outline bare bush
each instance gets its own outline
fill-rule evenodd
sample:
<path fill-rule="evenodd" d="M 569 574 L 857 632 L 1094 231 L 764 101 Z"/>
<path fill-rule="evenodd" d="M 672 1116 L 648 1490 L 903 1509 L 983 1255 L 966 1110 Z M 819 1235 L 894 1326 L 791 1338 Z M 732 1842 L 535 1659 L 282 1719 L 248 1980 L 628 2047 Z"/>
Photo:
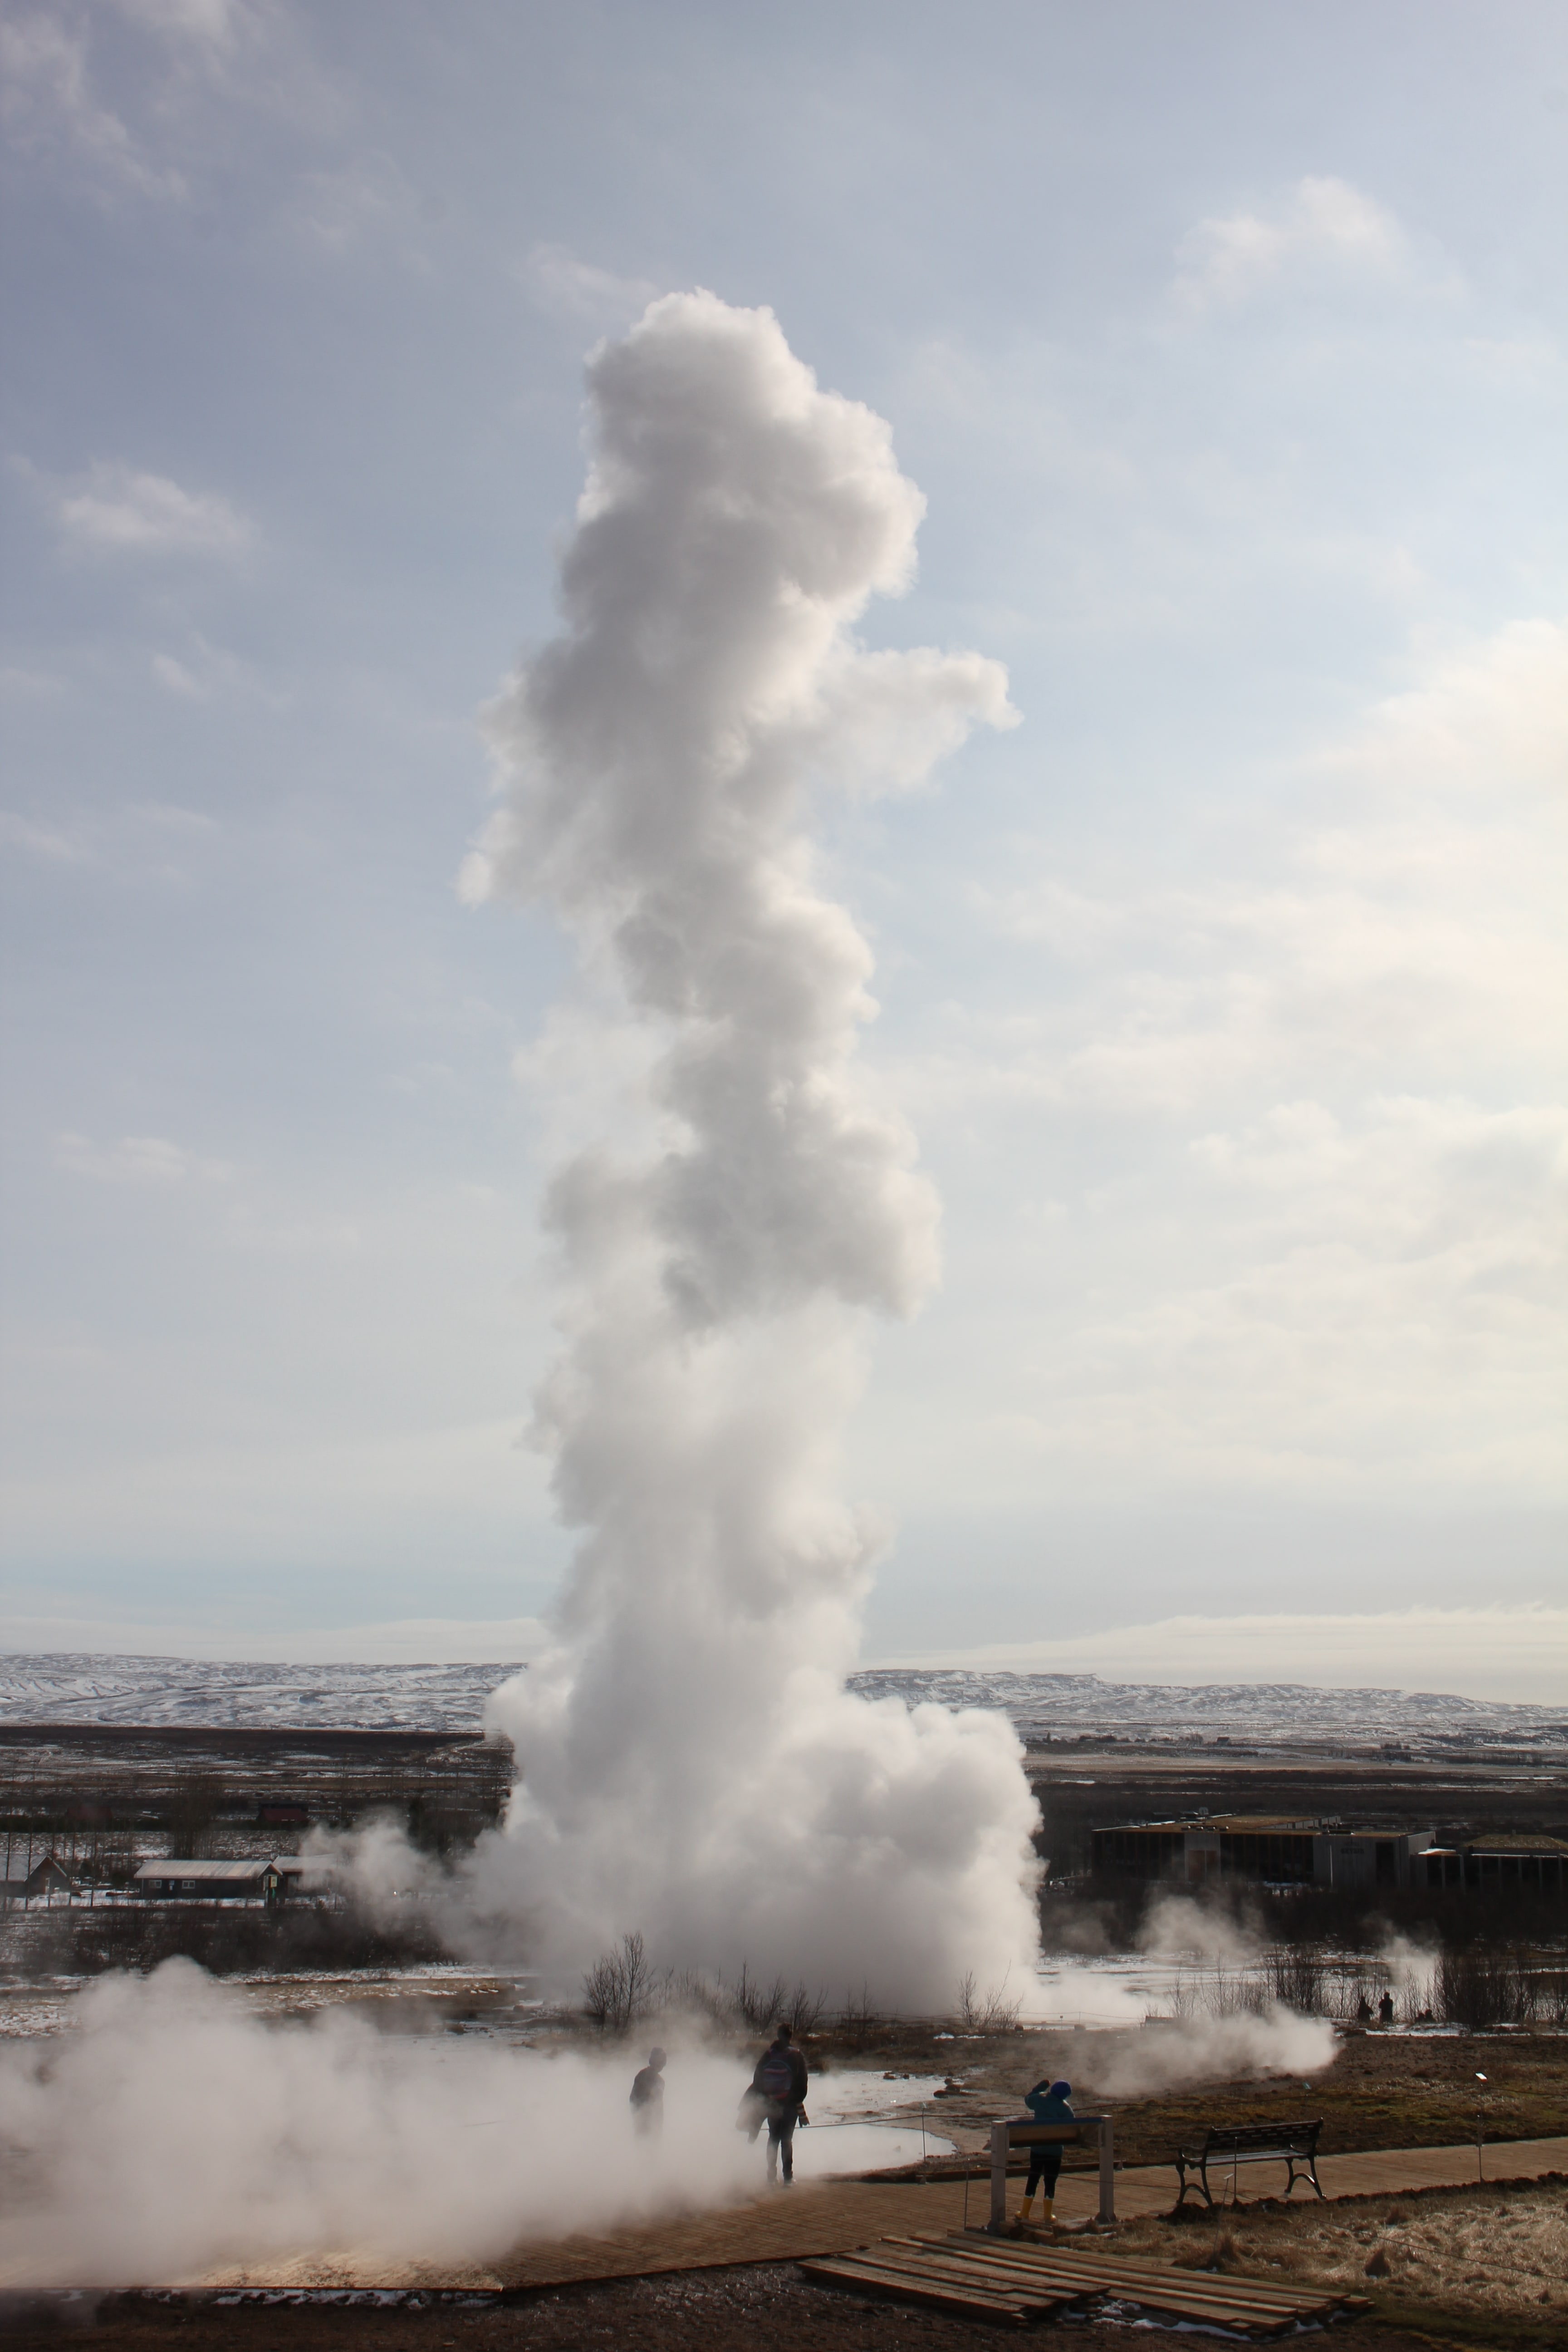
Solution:
<path fill-rule="evenodd" d="M 847 1988 L 843 2003 L 837 2013 L 837 2022 L 848 2029 L 865 2029 L 879 2021 L 881 2012 L 871 1999 L 868 1983 L 864 1982 L 858 1995 L 852 1989 Z"/>
<path fill-rule="evenodd" d="M 1010 2031 L 1017 2024 L 1022 2006 L 1021 1997 L 1009 1998 L 1007 1991 L 1008 1971 L 999 1984 L 982 1993 L 974 1970 L 967 1971 L 958 1986 L 958 2016 L 966 2032 L 993 2032 Z"/>
<path fill-rule="evenodd" d="M 656 1978 L 647 1956 L 645 1940 L 639 1930 L 623 1934 L 619 1948 L 601 1956 L 583 1977 L 584 2012 L 603 2031 L 624 2032 L 654 2006 Z"/>
<path fill-rule="evenodd" d="M 1323 2015 L 1328 1997 L 1323 1961 L 1319 1954 L 1300 1948 L 1276 1947 L 1268 1954 L 1266 1964 L 1268 1991 L 1277 2002 L 1304 2015 Z"/>
<path fill-rule="evenodd" d="M 1464 1951 L 1445 1951 L 1438 1959 L 1434 1980 L 1434 2010 L 1446 2022 L 1479 2029 L 1534 2021 L 1536 1982 L 1524 1955 L 1508 1947 L 1474 1946 Z"/>
<path fill-rule="evenodd" d="M 814 1991 L 801 1979 L 792 1990 L 784 1976 L 756 1977 L 744 1962 L 736 1979 L 698 1969 L 656 1971 L 647 1961 L 641 1936 L 624 1936 L 620 1948 L 601 1956 L 583 1979 L 584 2011 L 604 2031 L 625 2031 L 640 2017 L 678 2011 L 702 2019 L 720 2030 L 771 2033 L 779 2023 L 788 2023 L 799 2036 L 815 2032 L 828 2008 L 827 1999 L 820 1989 Z"/>
<path fill-rule="evenodd" d="M 747 1963 L 743 1962 L 740 1975 L 731 1990 L 732 2008 L 737 2020 L 754 2032 L 766 2030 L 787 2019 L 787 1989 L 783 1976 L 777 1976 L 770 1982 L 752 1976 Z"/>

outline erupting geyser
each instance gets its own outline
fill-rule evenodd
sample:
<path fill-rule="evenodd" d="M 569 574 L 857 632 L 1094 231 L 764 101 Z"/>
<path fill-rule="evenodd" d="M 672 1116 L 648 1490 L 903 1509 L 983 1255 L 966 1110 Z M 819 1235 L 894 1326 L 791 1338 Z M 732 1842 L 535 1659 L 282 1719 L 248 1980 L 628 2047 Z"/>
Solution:
<path fill-rule="evenodd" d="M 775 1970 L 910 2006 L 951 2007 L 959 1978 L 1032 1979 L 1034 1811 L 1014 1733 L 999 1715 L 860 1700 L 845 1691 L 878 1538 L 837 1493 L 838 1436 L 863 1381 L 866 1313 L 908 1314 L 935 1276 L 937 1204 L 904 1125 L 871 1102 L 854 1068 L 871 958 L 848 913 L 816 889 L 808 826 L 812 792 L 910 787 L 978 722 L 1011 723 L 1002 667 L 973 654 L 867 652 L 850 632 L 870 596 L 907 586 L 923 499 L 895 465 L 887 425 L 863 406 L 820 390 L 772 318 L 697 292 L 657 301 L 629 335 L 590 358 L 593 465 L 561 571 L 565 632 L 520 670 L 490 714 L 502 798 L 467 872 L 470 894 L 548 903 L 652 1051 L 640 1147 L 584 1150 L 555 1173 L 546 1209 L 570 1286 L 566 1345 L 538 1403 L 563 1517 L 584 1532 L 556 1617 L 556 1646 L 494 1696 L 489 1720 L 514 1739 L 522 1774 L 505 1827 L 475 1854 L 468 1890 L 477 1915 L 514 1924 L 562 1984 L 620 1932 L 637 1928 L 664 1964 Z"/>

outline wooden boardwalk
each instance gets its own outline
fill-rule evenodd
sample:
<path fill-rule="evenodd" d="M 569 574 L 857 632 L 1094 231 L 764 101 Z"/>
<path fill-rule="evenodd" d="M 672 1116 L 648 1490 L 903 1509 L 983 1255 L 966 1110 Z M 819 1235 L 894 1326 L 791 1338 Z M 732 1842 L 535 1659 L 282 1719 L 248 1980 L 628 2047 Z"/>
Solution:
<path fill-rule="evenodd" d="M 893 2234 L 914 2237 L 957 2229 L 964 2217 L 962 2182 L 890 2183 L 842 2180 L 796 2186 L 741 2206 L 676 2220 L 658 2227 L 515 2250 L 495 2268 L 507 2285 L 536 2284 L 842 2252 Z M 1328 2199 L 1469 2184 L 1477 2179 L 1475 2147 L 1469 2146 L 1320 2157 L 1319 2174 Z M 1525 2179 L 1568 2169 L 1568 2137 L 1493 2145 L 1485 2151 L 1488 2179 Z M 1117 2173 L 1116 2211 L 1126 2219 L 1170 2211 L 1178 2186 L 1173 2167 L 1149 2167 Z M 1056 2209 L 1066 2221 L 1089 2219 L 1097 2210 L 1098 2184 L 1093 2173 L 1062 2177 Z M 989 2180 L 978 2158 L 967 2205 L 971 2224 L 984 2221 Z M 1272 2168 L 1252 2165 L 1242 2177 L 1252 2198 L 1273 2192 Z M 1294 2202 L 1317 2204 L 1310 2193 L 1298 2189 Z M 1022 2184 L 1010 2185 L 1010 2205 L 1015 2208 Z"/>
<path fill-rule="evenodd" d="M 844 2254 L 885 2238 L 940 2236 L 960 2228 L 965 2213 L 963 2182 L 876 2182 L 849 2179 L 797 2185 L 735 2206 L 671 2216 L 657 2223 L 619 2231 L 520 2244 L 496 2262 L 470 2266 L 374 2257 L 353 2249 L 242 2269 L 228 2266 L 169 2284 L 207 2288 L 231 2286 L 518 2289 L 720 2266 Z M 1478 2175 L 1472 2145 L 1319 2158 L 1320 2178 L 1330 2199 L 1470 2184 Z M 1567 2137 L 1488 2146 L 1484 2162 L 1488 2180 L 1531 2179 L 1568 2169 Z M 1131 2168 L 1116 2175 L 1116 2210 L 1126 2219 L 1170 2211 L 1177 2191 L 1173 2167 Z M 1061 2178 L 1056 2209 L 1065 2221 L 1088 2220 L 1097 2208 L 1097 2177 L 1088 2172 Z M 988 2205 L 988 2178 L 978 2157 L 968 2199 L 968 2222 L 984 2221 Z M 1275 2190 L 1271 2168 L 1253 2166 L 1245 2173 L 1243 2203 Z M 1009 2207 L 1015 2210 L 1023 2183 L 1010 2183 Z M 1294 2204 L 1318 2202 L 1298 2188 Z"/>

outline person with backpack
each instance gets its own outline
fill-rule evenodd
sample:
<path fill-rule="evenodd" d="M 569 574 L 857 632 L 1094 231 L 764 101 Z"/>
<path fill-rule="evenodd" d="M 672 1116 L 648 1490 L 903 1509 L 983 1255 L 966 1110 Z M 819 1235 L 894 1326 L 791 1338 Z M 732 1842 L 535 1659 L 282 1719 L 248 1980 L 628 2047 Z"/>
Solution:
<path fill-rule="evenodd" d="M 1025 2199 L 1017 2219 L 1026 2225 L 1031 2221 L 1034 2199 L 1037 2189 L 1043 2189 L 1041 2221 L 1047 2224 L 1054 2222 L 1054 2197 L 1064 2155 L 1062 2143 L 1035 2143 L 1030 2147 L 1030 2160 Z M 1069 2125 L 1076 2121 L 1070 2104 L 1070 2084 L 1064 2080 L 1047 2084 L 1042 2080 L 1025 2097 L 1024 2103 L 1036 2125 Z"/>
<path fill-rule="evenodd" d="M 782 2160 L 783 2183 L 787 2186 L 793 2182 L 793 2137 L 797 2126 L 810 2124 L 804 2106 L 809 2073 L 803 2053 L 793 2044 L 791 2026 L 781 2021 L 773 2041 L 757 2063 L 746 2100 L 752 2116 L 751 2135 L 753 2139 L 764 2120 L 768 2131 L 767 2166 L 769 2184 L 775 2184 Z"/>

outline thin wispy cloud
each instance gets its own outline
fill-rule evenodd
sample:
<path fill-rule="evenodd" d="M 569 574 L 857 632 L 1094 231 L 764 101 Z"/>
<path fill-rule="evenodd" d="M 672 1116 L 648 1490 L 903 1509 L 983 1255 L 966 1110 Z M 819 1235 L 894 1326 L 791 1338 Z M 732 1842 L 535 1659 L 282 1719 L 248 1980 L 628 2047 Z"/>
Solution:
<path fill-rule="evenodd" d="M 205 50 L 226 51 L 255 23 L 256 10 L 241 5 L 241 0 L 111 0 L 121 15 L 144 31 L 174 42 L 191 45 Z"/>
<path fill-rule="evenodd" d="M 40 11 L 14 14 L 0 24 L 0 103 L 8 134 L 25 150 L 36 152 L 56 149 L 112 187 L 162 199 L 182 199 L 189 193 L 182 173 L 159 160 L 139 141 L 120 113 L 100 100 L 91 84 L 86 24 L 68 21 L 59 13 Z"/>
<path fill-rule="evenodd" d="M 1198 312 L 1234 310 L 1267 290 L 1324 277 L 1385 284 L 1401 277 L 1410 266 L 1410 247 L 1405 230 L 1389 208 L 1341 178 L 1306 176 L 1299 182 L 1287 200 L 1269 211 L 1245 211 L 1204 220 L 1181 245 L 1173 292 L 1180 306 Z"/>
<path fill-rule="evenodd" d="M 125 1136 L 109 1144 L 97 1144 L 82 1134 L 66 1130 L 56 1140 L 56 1162 L 65 1172 L 99 1182 L 169 1189 L 195 1183 L 227 1182 L 234 1173 L 230 1164 L 202 1156 L 167 1138 L 145 1135 Z"/>
<path fill-rule="evenodd" d="M 214 843 L 222 829 L 210 814 L 172 803 L 146 803 L 113 809 L 68 808 L 55 813 L 0 809 L 0 843 L 17 856 L 64 867 L 79 867 L 110 874 L 121 884 L 186 882 L 191 879 L 188 854 Z"/>
<path fill-rule="evenodd" d="M 247 553 L 258 537 L 252 520 L 234 503 L 220 494 L 188 490 L 169 478 L 115 461 L 94 464 L 81 484 L 60 496 L 58 511 L 61 530 L 68 544 L 79 551 L 100 554 L 179 555 L 231 560 Z"/>
<path fill-rule="evenodd" d="M 584 260 L 563 245 L 543 243 L 533 247 L 522 269 L 523 282 L 538 306 L 555 314 L 606 328 L 628 324 L 662 289 L 650 279 L 621 275 Z"/>

